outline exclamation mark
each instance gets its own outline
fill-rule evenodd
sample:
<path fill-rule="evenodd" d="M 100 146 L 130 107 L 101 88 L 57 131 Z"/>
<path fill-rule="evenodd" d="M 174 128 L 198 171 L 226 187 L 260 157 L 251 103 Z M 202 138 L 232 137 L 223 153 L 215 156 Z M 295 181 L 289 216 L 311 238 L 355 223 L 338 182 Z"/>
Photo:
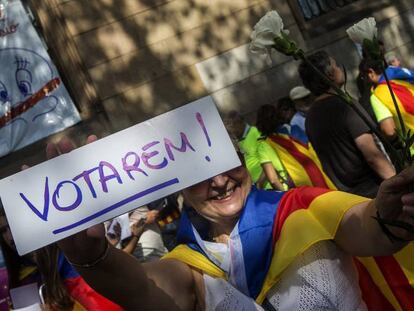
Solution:
<path fill-rule="evenodd" d="M 202 116 L 198 111 L 196 114 L 196 118 L 202 129 L 205 136 L 206 137 L 208 146 L 211 147 L 211 141 L 204 123 Z M 205 158 L 209 163 L 211 160 L 209 156 L 205 156 Z"/>

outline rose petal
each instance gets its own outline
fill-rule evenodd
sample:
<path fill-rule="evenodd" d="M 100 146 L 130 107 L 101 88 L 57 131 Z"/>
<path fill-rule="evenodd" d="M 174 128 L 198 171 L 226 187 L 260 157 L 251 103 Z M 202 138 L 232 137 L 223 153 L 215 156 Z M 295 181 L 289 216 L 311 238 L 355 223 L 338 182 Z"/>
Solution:
<path fill-rule="evenodd" d="M 254 27 L 254 30 L 251 35 L 252 40 L 250 46 L 250 50 L 254 53 L 259 53 L 263 54 L 268 52 L 266 51 L 274 45 L 274 39 L 280 35 L 283 30 L 283 21 L 279 15 L 276 11 L 269 11 L 266 15 L 262 17 Z"/>
<path fill-rule="evenodd" d="M 377 37 L 378 32 L 375 19 L 372 17 L 368 18 L 365 18 L 351 27 L 349 27 L 346 31 L 351 40 L 358 44 L 362 44 L 365 38 L 371 41 L 375 38 Z"/>

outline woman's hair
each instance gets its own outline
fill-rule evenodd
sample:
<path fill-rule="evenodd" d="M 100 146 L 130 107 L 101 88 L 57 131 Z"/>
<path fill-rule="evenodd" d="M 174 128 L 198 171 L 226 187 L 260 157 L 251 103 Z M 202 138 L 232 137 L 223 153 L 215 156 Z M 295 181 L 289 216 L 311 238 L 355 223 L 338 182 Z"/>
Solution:
<path fill-rule="evenodd" d="M 59 250 L 56 244 L 52 244 L 35 251 L 35 261 L 42 278 L 44 285 L 44 295 L 45 303 L 57 310 L 72 310 L 74 303 L 62 281 L 59 271 L 59 267 L 58 263 L 59 259 Z"/>
<path fill-rule="evenodd" d="M 329 90 L 330 86 L 323 78 L 318 76 L 315 72 L 313 68 L 303 61 L 299 66 L 298 70 L 304 86 L 310 90 L 315 96 L 321 95 Z M 319 70 L 326 75 L 330 75 L 332 68 L 331 59 L 329 55 L 326 51 L 319 51 L 307 57 L 310 62 Z"/>
<path fill-rule="evenodd" d="M 246 122 L 242 116 L 238 111 L 232 110 L 224 116 L 223 121 L 224 124 L 231 138 L 238 140 L 242 138 L 243 133 L 246 126 Z"/>
<path fill-rule="evenodd" d="M 59 250 L 56 244 L 53 244 L 42 248 L 24 257 L 19 256 L 15 249 L 9 246 L 4 239 L 2 232 L 0 232 L 0 247 L 3 254 L 8 275 L 9 288 L 15 288 L 22 285 L 19 275 L 21 268 L 26 257 L 30 257 L 30 261 L 34 260 L 45 286 L 44 285 L 45 303 L 46 303 L 53 308 L 59 310 L 72 310 L 74 303 L 66 289 L 59 274 L 58 259 L 59 261 Z M 5 217 L 4 209 L 2 207 L 0 202 L 0 217 Z"/>
<path fill-rule="evenodd" d="M 295 107 L 295 103 L 291 100 L 289 96 L 287 96 L 279 99 L 277 103 L 276 110 L 276 114 L 277 122 L 276 126 L 281 125 L 286 123 L 290 123 L 291 120 L 295 113 L 297 112 Z"/>
<path fill-rule="evenodd" d="M 364 58 L 359 65 L 359 70 L 365 79 L 366 78 L 368 74 L 370 69 L 372 69 L 375 73 L 379 75 L 382 74 L 383 66 L 383 64 L 381 60 L 375 60 L 368 58 Z"/>
<path fill-rule="evenodd" d="M 258 129 L 262 134 L 262 135 L 267 136 L 271 134 L 275 131 L 278 124 L 277 111 L 276 107 L 272 105 L 266 104 L 267 105 L 263 105 L 257 110 L 256 126 Z"/>

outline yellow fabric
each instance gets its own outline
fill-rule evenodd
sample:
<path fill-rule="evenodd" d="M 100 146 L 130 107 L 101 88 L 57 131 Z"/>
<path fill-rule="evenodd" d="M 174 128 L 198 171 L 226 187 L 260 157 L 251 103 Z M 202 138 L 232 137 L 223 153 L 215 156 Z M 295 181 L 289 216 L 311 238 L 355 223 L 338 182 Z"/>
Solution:
<path fill-rule="evenodd" d="M 374 91 L 374 95 L 385 105 L 392 114 L 394 118 L 394 121 L 397 127 L 399 127 L 399 123 L 396 110 L 393 103 L 388 87 L 384 84 L 381 84 L 376 87 Z M 406 112 L 403 106 L 397 96 L 395 96 L 398 105 L 402 115 L 402 117 L 406 126 L 413 131 L 414 129 L 414 116 Z M 392 82 L 396 84 L 404 86 L 408 90 L 414 95 L 414 85 L 408 82 L 403 81 L 399 80 L 393 80 Z"/>
<path fill-rule="evenodd" d="M 200 253 L 191 249 L 191 248 L 186 245 L 181 244 L 176 247 L 170 252 L 163 256 L 162 259 L 175 259 L 184 262 L 190 266 L 195 267 L 201 270 L 209 275 L 213 277 L 217 277 L 226 279 L 226 276 L 223 270 L 222 270 L 215 265 L 208 259 Z"/>
<path fill-rule="evenodd" d="M 321 195 L 313 200 L 308 208 L 295 211 L 285 220 L 278 242 L 276 244 L 271 264 L 260 294 L 256 300 L 260 305 L 264 299 L 266 294 L 279 279 L 281 274 L 296 257 L 308 248 L 319 241 L 333 239 L 344 214 L 352 207 L 360 203 L 367 201 L 369 199 L 347 193 L 337 191 L 333 191 Z M 214 277 L 226 278 L 225 273 L 201 254 L 185 245 L 179 245 L 171 252 L 165 255 L 162 259 L 177 259 L 193 267 L 197 268 Z M 342 205 L 337 207 L 339 201 Z"/>
<path fill-rule="evenodd" d="M 288 173 L 283 165 L 277 152 L 268 142 L 267 140 L 262 139 L 258 141 L 258 145 L 257 152 L 260 164 L 268 163 L 270 162 L 275 170 L 278 176 L 279 181 L 283 184 L 284 190 L 288 190 L 288 186 L 287 182 L 288 178 Z M 268 181 L 267 181 L 263 189 L 272 189 L 272 187 Z"/>
<path fill-rule="evenodd" d="M 367 257 L 361 258 L 359 257 L 358 259 L 365 267 L 369 273 L 375 283 L 383 294 L 396 310 L 402 310 L 402 309 L 384 277 L 382 273 L 377 265 L 375 261 L 372 257 L 366 258 Z M 414 266 L 412 262 L 414 255 L 414 242 L 411 242 L 405 247 L 394 255 L 394 257 L 399 264 L 402 270 L 409 281 L 410 285 L 414 287 Z"/>
<path fill-rule="evenodd" d="M 373 281 L 378 287 L 387 299 L 392 305 L 395 309 L 396 310 L 402 310 L 397 300 L 393 294 L 392 291 L 389 286 L 382 274 L 382 273 L 378 267 L 373 257 L 358 257 L 357 261 L 358 260 L 364 265 L 371 277 Z"/>
<path fill-rule="evenodd" d="M 409 281 L 410 285 L 414 287 L 414 266 L 413 262 L 414 256 L 414 242 L 411 242 L 404 248 L 400 251 L 394 255 L 395 258 L 399 263 L 404 273 Z"/>
<path fill-rule="evenodd" d="M 372 94 L 370 98 L 370 100 L 371 106 L 374 112 L 377 122 L 379 123 L 384 120 L 393 117 L 392 113 L 389 110 L 378 98 L 375 94 Z"/>
<path fill-rule="evenodd" d="M 333 191 L 321 195 L 314 199 L 307 209 L 301 209 L 294 212 L 286 219 L 279 238 L 276 243 L 271 265 L 260 294 L 256 300 L 261 305 L 267 293 L 278 281 L 282 273 L 297 256 L 314 244 L 320 241 L 334 239 L 336 232 L 344 214 L 352 207 L 369 199 L 343 192 Z M 340 206 L 337 205 L 340 201 Z"/>
<path fill-rule="evenodd" d="M 27 277 L 33 273 L 37 270 L 37 267 L 33 266 L 25 266 L 21 268 L 19 272 L 19 280 L 23 280 Z"/>
<path fill-rule="evenodd" d="M 75 303 L 73 307 L 72 311 L 89 311 L 85 309 L 79 302 L 75 301 L 74 301 Z"/>
<path fill-rule="evenodd" d="M 267 139 L 268 144 L 274 149 L 275 149 L 288 173 L 291 178 L 296 186 L 314 186 L 306 171 L 305 171 L 300 163 L 284 148 L 270 139 Z M 322 168 L 321 164 L 313 148 L 308 143 L 308 149 L 300 144 L 293 142 L 299 151 L 310 158 L 318 167 L 322 173 L 325 181 L 329 189 L 335 190 L 337 189 L 330 179 L 324 172 Z"/>

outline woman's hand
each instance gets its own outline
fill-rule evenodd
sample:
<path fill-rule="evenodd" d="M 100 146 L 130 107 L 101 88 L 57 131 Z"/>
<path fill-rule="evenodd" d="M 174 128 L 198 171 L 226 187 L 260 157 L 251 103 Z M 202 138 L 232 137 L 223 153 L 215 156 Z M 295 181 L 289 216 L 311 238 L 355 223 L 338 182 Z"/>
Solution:
<path fill-rule="evenodd" d="M 411 166 L 395 176 L 387 180 L 382 183 L 375 201 L 375 205 L 378 211 L 378 216 L 388 222 L 403 222 L 414 229 L 414 187 L 413 189 L 414 181 L 414 166 Z M 386 225 L 390 232 L 402 240 L 410 240 L 414 239 L 414 231 Z"/>
<path fill-rule="evenodd" d="M 104 226 L 103 224 L 98 224 L 88 229 L 66 238 L 57 243 L 59 247 L 64 253 L 70 262 L 77 264 L 84 264 L 94 262 L 105 253 L 107 245 Z M 73 141 L 67 137 L 63 137 L 58 143 L 49 143 L 46 148 L 46 157 L 49 159 L 53 158 L 61 154 L 67 153 L 75 149 L 75 145 Z M 97 140 L 96 135 L 92 135 L 87 138 L 86 144 L 91 143 Z"/>

